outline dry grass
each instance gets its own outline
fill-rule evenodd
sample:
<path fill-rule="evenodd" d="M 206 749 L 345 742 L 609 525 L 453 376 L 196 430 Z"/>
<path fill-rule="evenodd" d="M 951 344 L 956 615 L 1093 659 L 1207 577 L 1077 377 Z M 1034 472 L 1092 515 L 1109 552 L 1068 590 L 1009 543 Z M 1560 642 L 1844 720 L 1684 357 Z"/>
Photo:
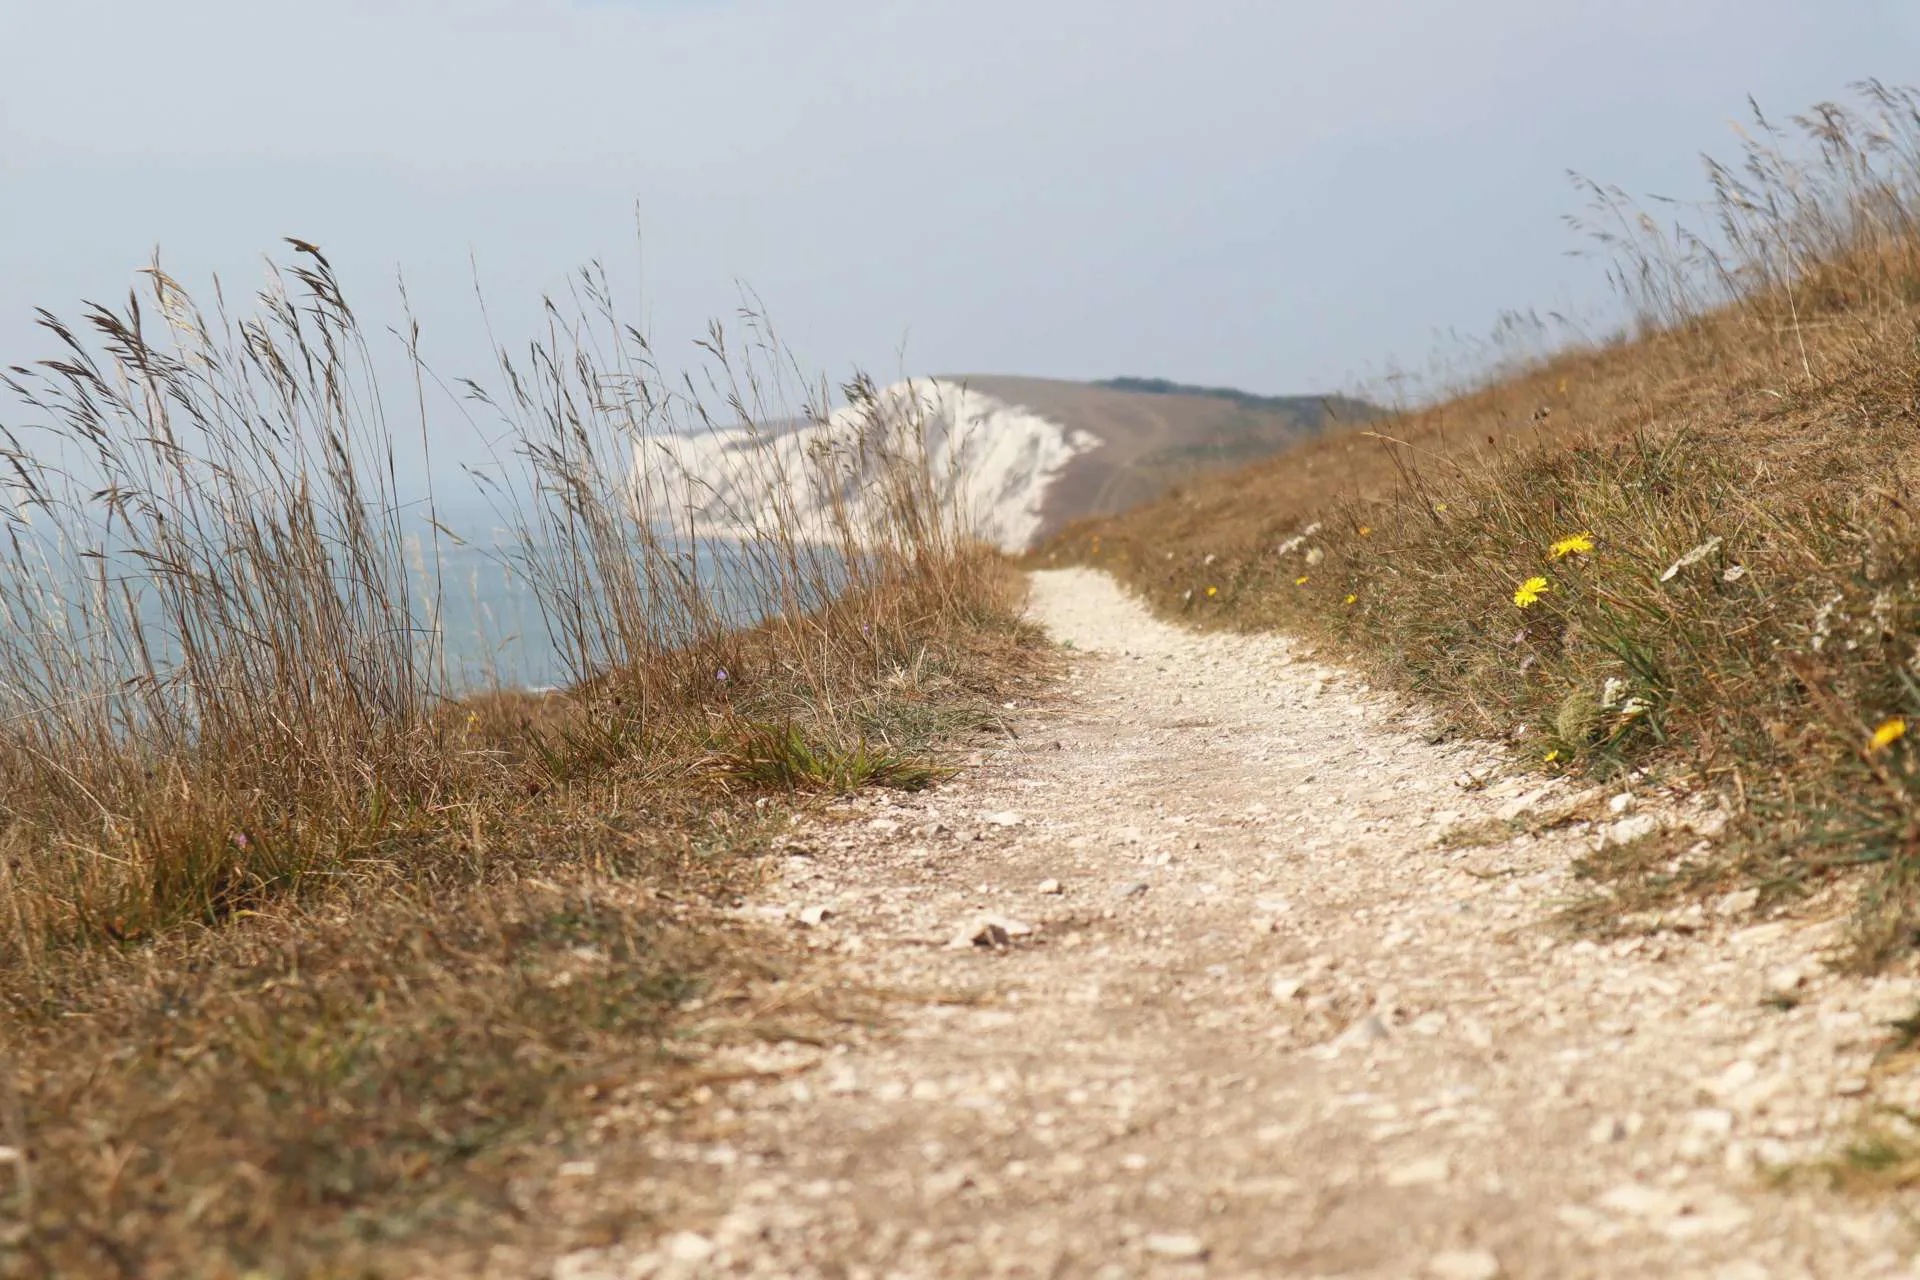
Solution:
<path fill-rule="evenodd" d="M 1724 882 L 1728 865 L 1758 879 L 1772 903 L 1863 864 L 1860 961 L 1874 964 L 1910 947 L 1920 921 L 1920 757 L 1895 733 L 1920 719 L 1920 534 L 1912 498 L 1920 425 L 1920 98 L 1868 84 L 1856 110 L 1820 106 L 1782 135 L 1760 121 L 1739 167 L 1712 166 L 1711 229 L 1669 232 L 1599 187 L 1590 220 L 1638 317 L 1634 334 L 1562 354 L 1468 394 L 1305 447 L 1120 518 L 1075 528 L 1046 553 L 1109 566 L 1165 610 L 1212 624 L 1300 631 L 1435 706 L 1458 731 L 1508 740 L 1543 769 L 1720 787 L 1741 814 L 1712 871 L 1650 857 L 1614 870 L 1637 884 L 1614 905 Z"/>
<path fill-rule="evenodd" d="M 933 782 L 945 746 L 991 729 L 1002 686 L 1037 672 L 1034 637 L 1017 620 L 1018 580 L 954 526 L 907 422 L 881 421 L 866 383 L 847 390 L 873 413 L 856 446 L 885 456 L 814 458 L 830 479 L 854 464 L 880 501 L 807 519 L 786 500 L 800 478 L 769 473 L 762 519 L 736 554 L 716 559 L 630 472 L 636 438 L 704 420 L 697 396 L 664 388 L 643 338 L 620 323 L 593 272 L 541 342 L 502 362 L 493 386 L 460 381 L 465 413 L 498 416 L 515 445 L 493 491 L 521 537 L 511 551 L 577 680 L 565 695 L 454 695 L 443 670 L 435 586 L 407 569 L 409 531 L 394 489 L 403 430 L 390 424 L 354 318 L 324 257 L 296 241 L 297 264 L 274 276 L 255 317 L 208 316 L 159 268 L 120 312 L 94 307 L 79 328 L 45 317 L 61 354 L 7 377 L 23 407 L 5 433 L 10 552 L 0 568 L 0 853 L 0 1005 L 7 1019 L 0 1124 L 0 1275 L 385 1274 L 427 1233 L 439 1256 L 509 1236 L 556 1244 L 621 1224 L 552 1223 L 539 1211 L 541 1181 L 612 1099 L 642 1118 L 669 1111 L 701 1037 L 820 1037 L 844 1008 L 766 994 L 795 967 L 780 942 L 734 924 L 720 909 L 753 883 L 753 855 L 811 790 Z M 714 420 L 747 420 L 792 387 L 772 337 L 756 326 L 744 350 L 714 333 Z M 419 356 L 411 333 L 422 407 L 441 384 Z M 737 626 L 742 598 L 763 620 Z"/>

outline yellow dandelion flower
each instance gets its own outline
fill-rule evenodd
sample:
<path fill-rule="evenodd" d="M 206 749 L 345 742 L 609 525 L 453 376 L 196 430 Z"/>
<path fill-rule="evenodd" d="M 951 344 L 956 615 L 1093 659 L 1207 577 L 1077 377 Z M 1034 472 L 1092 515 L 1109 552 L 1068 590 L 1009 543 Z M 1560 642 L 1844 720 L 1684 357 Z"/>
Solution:
<path fill-rule="evenodd" d="M 1903 718 L 1895 717 L 1886 720 L 1878 726 L 1871 737 L 1869 750 L 1877 752 L 1882 750 L 1904 737 L 1907 731 L 1907 723 Z"/>
<path fill-rule="evenodd" d="M 1448 510 L 1448 504 L 1443 502 L 1439 503 L 1435 503 L 1433 509 L 1437 512 L 1444 512 Z"/>
<path fill-rule="evenodd" d="M 1218 589 L 1216 586 L 1208 586 L 1205 593 L 1207 597 L 1211 598 L 1217 595 Z"/>
<path fill-rule="evenodd" d="M 1345 604 L 1350 606 L 1357 602 L 1357 595 L 1354 594 L 1350 594 L 1345 597 Z"/>
<path fill-rule="evenodd" d="M 1303 586 L 1307 585 L 1310 579 L 1309 575 L 1302 575 L 1295 580 L 1295 586 Z"/>
<path fill-rule="evenodd" d="M 1518 607 L 1524 609 L 1534 605 L 1550 588 L 1551 584 L 1546 577 L 1536 575 L 1528 579 L 1517 587 L 1513 594 L 1513 602 Z"/>
<path fill-rule="evenodd" d="M 1557 762 L 1561 757 L 1561 752 L 1556 748 L 1547 752 L 1543 758 L 1544 762 L 1549 764 Z"/>
<path fill-rule="evenodd" d="M 1359 535 L 1363 537 L 1370 536 L 1372 529 L 1368 526 L 1360 526 L 1358 530 Z"/>
<path fill-rule="evenodd" d="M 1558 560 L 1571 555 L 1586 555 L 1593 551 L 1595 545 L 1591 534 L 1584 531 L 1555 541 L 1549 549 L 1551 558 Z"/>

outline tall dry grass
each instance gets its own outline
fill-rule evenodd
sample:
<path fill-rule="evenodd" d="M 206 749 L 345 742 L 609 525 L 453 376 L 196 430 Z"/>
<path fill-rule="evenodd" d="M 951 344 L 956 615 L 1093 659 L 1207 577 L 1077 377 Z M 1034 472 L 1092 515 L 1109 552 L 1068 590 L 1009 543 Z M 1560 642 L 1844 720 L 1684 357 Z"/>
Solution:
<path fill-rule="evenodd" d="M 3 838 L 13 846 L 9 951 L 16 962 L 62 940 L 141 938 L 188 919 L 204 924 L 318 877 L 348 876 L 355 860 L 447 804 L 500 785 L 462 751 L 438 632 L 436 582 L 409 572 L 396 443 L 357 321 L 326 258 L 302 244 L 297 265 L 273 273 L 256 317 L 209 316 L 157 265 L 123 309 L 90 308 L 81 326 L 42 316 L 62 355 L 7 378 L 28 416 L 5 435 L 10 536 L 0 593 L 10 626 L 0 644 L 0 686 L 5 698 Z M 863 379 L 848 386 L 852 419 L 841 439 L 795 466 L 773 448 L 739 451 L 745 508 L 720 546 L 670 497 L 698 490 L 672 446 L 721 424 L 752 434 L 792 429 L 768 414 L 795 379 L 770 328 L 749 315 L 749 348 L 710 334 L 712 410 L 689 387 L 669 391 L 646 338 L 620 321 L 603 278 L 588 271 L 571 314 L 550 303 L 548 335 L 498 362 L 497 391 L 463 380 L 467 409 L 496 416 L 512 440 L 506 465 L 484 475 L 516 540 L 502 553 L 532 589 L 551 639 L 592 704 L 599 749 L 680 751 L 687 733 L 724 735 L 746 709 L 803 718 L 850 750 L 861 736 L 841 705 L 845 688 L 873 679 L 879 655 L 909 651 L 925 617 L 976 596 L 983 565 L 927 472 L 921 422 L 894 412 Z M 757 691 L 777 686 L 790 705 L 759 707 Z"/>
<path fill-rule="evenodd" d="M 208 923 L 314 874 L 334 873 L 401 810 L 431 805 L 448 785 L 443 735 L 436 726 L 437 650 L 406 573 L 392 450 L 358 329 L 326 260 L 310 252 L 299 265 L 274 273 L 253 317 L 209 316 L 157 265 L 122 310 L 91 307 L 78 327 L 42 313 L 59 355 L 6 377 L 21 406 L 5 430 L 7 558 L 0 570 L 0 690 L 5 717 L 0 759 L 0 841 L 8 847 L 8 918 L 0 961 L 17 966 L 62 941 L 141 938 L 186 920 Z"/>
<path fill-rule="evenodd" d="M 7 540 L 0 583 L 0 1274 L 376 1274 L 424 1232 L 444 1244 L 604 1229 L 527 1217 L 527 1189 L 608 1095 L 673 1098 L 694 1040 L 669 1053 L 665 1037 L 710 993 L 733 1036 L 824 1035 L 820 1000 L 763 994 L 798 962 L 713 908 L 752 883 L 751 861 L 801 793 L 934 782 L 945 744 L 990 728 L 1001 686 L 1032 664 L 1012 582 L 998 559 L 975 545 L 927 466 L 922 423 L 857 379 L 811 452 L 746 449 L 745 519 L 718 543 L 684 500 L 703 477 L 659 472 L 702 430 L 772 441 L 828 408 L 756 316 L 740 342 L 715 329 L 705 380 L 670 386 L 644 337 L 620 320 L 597 271 L 547 310 L 548 330 L 477 381 L 441 377 L 413 325 L 400 335 L 411 384 L 384 391 L 360 323 L 320 250 L 297 240 L 249 315 L 205 310 L 157 265 L 121 308 L 90 307 L 77 324 L 42 313 L 56 356 L 5 375 L 16 406 L 0 414 Z M 420 531 L 401 483 L 442 415 L 459 412 L 508 442 L 483 478 L 513 536 L 499 553 L 530 586 L 573 684 L 556 696 L 452 688 L 439 624 L 437 494 L 426 498 L 426 572 L 408 569 Z"/>

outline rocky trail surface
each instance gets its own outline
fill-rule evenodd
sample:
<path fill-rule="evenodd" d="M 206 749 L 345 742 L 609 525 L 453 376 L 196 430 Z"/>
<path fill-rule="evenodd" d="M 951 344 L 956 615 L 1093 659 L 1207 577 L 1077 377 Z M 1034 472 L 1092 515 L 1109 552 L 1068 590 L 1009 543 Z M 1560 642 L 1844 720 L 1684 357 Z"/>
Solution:
<path fill-rule="evenodd" d="M 1583 892 L 1571 864 L 1601 841 L 1683 826 L 1711 840 L 1721 815 L 1688 798 L 1595 794 L 1513 773 L 1484 749 L 1430 743 L 1418 716 L 1276 638 L 1193 633 L 1158 622 L 1102 575 L 1068 570 L 1035 575 L 1032 612 L 1070 652 L 1065 695 L 1016 715 L 1020 738 L 927 795 L 860 799 L 791 837 L 782 874 L 752 910 L 803 931 L 844 978 L 899 997 L 873 1029 L 837 1046 L 769 1045 L 731 1051 L 738 1068 L 697 1117 L 653 1139 L 648 1179 L 665 1209 L 658 1234 L 562 1258 L 557 1280 L 715 1275 L 882 1276 L 1683 1277 L 1912 1275 L 1917 1235 L 1898 1207 L 1768 1175 L 1833 1151 L 1864 1106 L 1903 1087 L 1871 1073 L 1887 1021 L 1913 1012 L 1913 981 L 1838 977 L 1821 963 L 1844 927 L 1832 918 L 1755 919 L 1750 894 L 1644 921 L 1621 940 L 1583 940 L 1553 922 L 1555 910 Z"/>

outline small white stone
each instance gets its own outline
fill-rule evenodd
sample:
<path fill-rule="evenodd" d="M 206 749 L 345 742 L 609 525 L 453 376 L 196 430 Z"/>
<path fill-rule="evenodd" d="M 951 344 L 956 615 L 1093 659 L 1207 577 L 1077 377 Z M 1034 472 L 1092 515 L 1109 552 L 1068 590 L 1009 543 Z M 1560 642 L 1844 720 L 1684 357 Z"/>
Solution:
<path fill-rule="evenodd" d="M 1759 898 L 1759 889 L 1750 887 L 1728 893 L 1719 898 L 1715 905 L 1716 914 L 1722 917 L 1735 917 L 1744 916 L 1752 912 L 1757 905 Z"/>
<path fill-rule="evenodd" d="M 1605 1117 L 1595 1122 L 1589 1129 L 1587 1134 L 1589 1141 L 1595 1145 L 1605 1145 L 1624 1140 L 1627 1135 L 1627 1129 L 1624 1121 L 1618 1117 Z"/>
<path fill-rule="evenodd" d="M 1276 975 L 1269 984 L 1269 995 L 1276 1003 L 1287 1003 L 1298 997 L 1305 988 L 1304 980 L 1294 976 Z"/>
<path fill-rule="evenodd" d="M 1767 985 L 1770 992 L 1783 995 L 1798 991 L 1807 984 L 1807 975 L 1803 969 L 1796 965 L 1786 965 L 1773 969 L 1768 977 Z"/>
<path fill-rule="evenodd" d="M 1385 1172 L 1384 1181 L 1388 1187 L 1403 1187 L 1432 1185 L 1445 1182 L 1451 1174 L 1450 1162 L 1446 1156 L 1432 1156 L 1415 1159 L 1390 1168 Z"/>
<path fill-rule="evenodd" d="M 1042 895 L 1059 895 L 1063 893 L 1062 883 L 1057 879 L 1050 878 L 1042 881 L 1037 887 L 1037 892 Z"/>
<path fill-rule="evenodd" d="M 1728 824 L 1728 816 L 1726 812 L 1716 809 L 1688 819 L 1685 825 L 1695 834 L 1710 840 L 1718 837 L 1724 832 Z"/>
<path fill-rule="evenodd" d="M 1024 822 L 1024 818 L 1020 813 L 1013 811 L 1000 811 L 983 814 L 981 820 L 991 826 L 1006 828 L 1021 826 Z"/>
<path fill-rule="evenodd" d="M 798 915 L 798 919 L 801 924 L 810 928 L 819 927 L 830 917 L 834 914 L 831 908 L 821 905 L 813 905 L 802 909 Z"/>
<path fill-rule="evenodd" d="M 1531 812 L 1551 791 L 1551 787 L 1541 787 L 1527 792 L 1503 803 L 1496 811 L 1496 818 L 1503 822 L 1512 822 Z M 1458 814 L 1446 814 L 1446 818 L 1458 820 Z"/>
<path fill-rule="evenodd" d="M 1712 1137 L 1724 1137 L 1731 1134 L 1734 1123 L 1733 1114 L 1728 1110 L 1716 1108 L 1702 1108 L 1689 1112 L 1686 1119 L 1688 1127 L 1695 1132 Z"/>
<path fill-rule="evenodd" d="M 961 929 L 948 943 L 949 948 L 960 950 L 975 948 L 1003 948 L 1009 946 L 1014 940 L 1031 936 L 1035 931 L 1032 925 L 1011 917 L 995 915 L 983 915 L 976 918 Z"/>
<path fill-rule="evenodd" d="M 670 1236 L 662 1243 L 661 1252 L 671 1261 L 683 1263 L 696 1263 L 705 1261 L 715 1253 L 716 1245 L 708 1237 L 692 1231 L 679 1231 Z"/>
<path fill-rule="evenodd" d="M 548 1274 L 552 1280 L 611 1280 L 616 1275 L 606 1249 L 589 1248 L 564 1255 L 554 1260 Z M 657 1253 L 649 1252 L 635 1259 L 628 1265 L 626 1275 L 651 1276 L 657 1272 L 661 1261 Z"/>
<path fill-rule="evenodd" d="M 592 1160 L 578 1160 L 562 1163 L 557 1170 L 558 1176 L 565 1178 L 586 1178 L 593 1177 L 597 1171 L 597 1163 Z"/>
<path fill-rule="evenodd" d="M 1384 1022 L 1376 1015 L 1370 1014 L 1351 1025 L 1332 1041 L 1330 1047 L 1335 1052 L 1369 1048 L 1387 1040 L 1391 1036 Z"/>
<path fill-rule="evenodd" d="M 1598 1204 L 1603 1208 L 1635 1217 L 1651 1219 L 1673 1217 L 1686 1210 L 1686 1200 L 1677 1194 L 1644 1184 L 1631 1183 L 1615 1187 L 1600 1197 Z"/>
<path fill-rule="evenodd" d="M 1616 816 L 1622 816 L 1632 811 L 1635 806 L 1635 796 L 1630 792 L 1622 792 L 1609 798 L 1607 805 L 1610 812 Z"/>
<path fill-rule="evenodd" d="M 1732 1097 L 1751 1085 L 1759 1076 L 1759 1067 L 1750 1060 L 1742 1059 L 1731 1064 L 1718 1075 L 1699 1082 L 1701 1090 L 1713 1097 L 1723 1099 Z"/>
<path fill-rule="evenodd" d="M 1181 1233 L 1149 1233 L 1144 1240 L 1144 1247 L 1149 1254 L 1170 1261 L 1203 1261 L 1208 1255 L 1209 1250 L 1203 1240 L 1194 1235 Z"/>
<path fill-rule="evenodd" d="M 1655 815 L 1642 813 L 1624 817 L 1606 827 L 1603 844 L 1625 845 L 1655 834 L 1660 828 L 1659 820 Z"/>
<path fill-rule="evenodd" d="M 1835 1093 L 1842 1097 L 1857 1097 L 1863 1095 L 1868 1091 L 1869 1083 L 1865 1076 L 1851 1075 L 1841 1078 L 1835 1085 Z"/>
<path fill-rule="evenodd" d="M 1451 1250 L 1435 1254 L 1426 1265 L 1427 1274 L 1437 1280 L 1498 1280 L 1502 1273 L 1501 1265 L 1496 1256 L 1486 1250 Z"/>
<path fill-rule="evenodd" d="M 868 829 L 878 834 L 885 835 L 891 835 L 896 833 L 901 829 L 901 825 L 898 821 L 887 818 L 875 818 L 867 824 Z"/>

